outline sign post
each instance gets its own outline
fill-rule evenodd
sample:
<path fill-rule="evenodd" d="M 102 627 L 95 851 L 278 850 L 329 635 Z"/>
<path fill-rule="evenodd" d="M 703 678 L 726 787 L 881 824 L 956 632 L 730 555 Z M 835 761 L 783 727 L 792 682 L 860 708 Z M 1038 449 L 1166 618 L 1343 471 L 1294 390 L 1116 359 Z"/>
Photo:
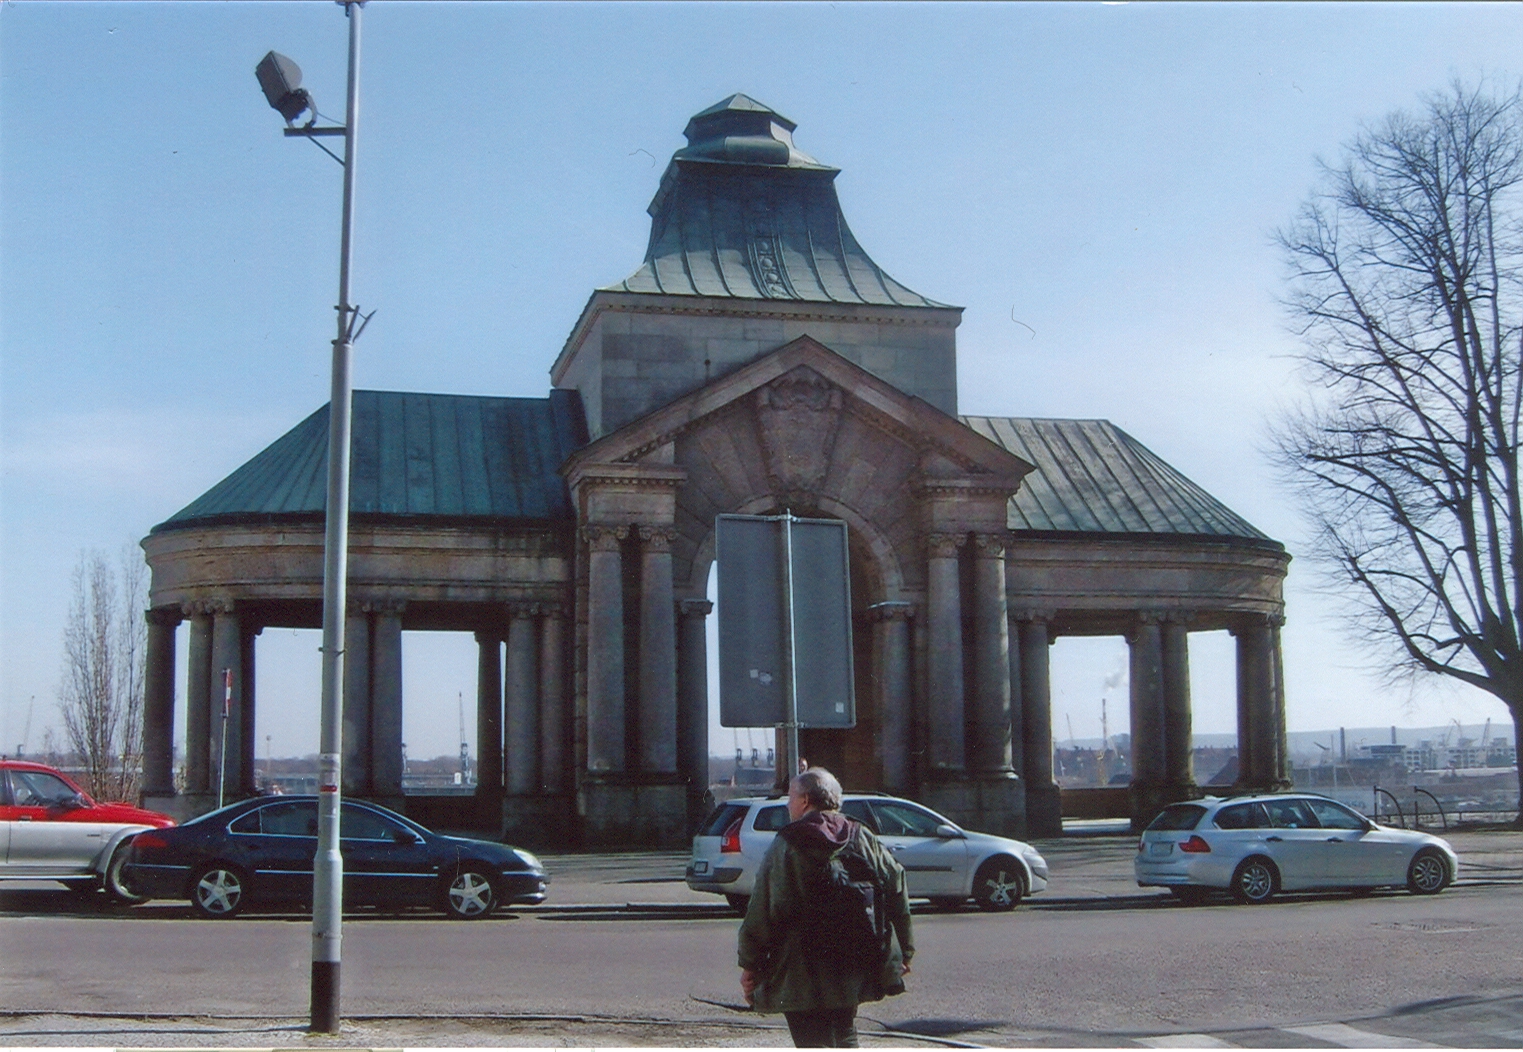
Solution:
<path fill-rule="evenodd" d="M 844 521 L 796 518 L 790 512 L 780 516 L 720 515 L 716 520 L 718 591 L 721 725 L 729 727 L 774 727 L 781 732 L 776 783 L 783 788 L 798 770 L 800 728 L 849 728 L 855 725 L 854 682 L 847 535 Z"/>

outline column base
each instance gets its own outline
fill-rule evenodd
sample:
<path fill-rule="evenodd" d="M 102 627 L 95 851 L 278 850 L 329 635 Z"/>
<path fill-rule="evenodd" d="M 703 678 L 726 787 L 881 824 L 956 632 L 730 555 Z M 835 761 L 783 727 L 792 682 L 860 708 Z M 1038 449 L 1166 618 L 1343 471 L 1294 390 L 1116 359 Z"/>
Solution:
<path fill-rule="evenodd" d="M 574 799 L 568 794 L 554 795 L 536 795 L 508 796 L 502 802 L 500 830 L 498 840 L 527 848 L 564 850 L 573 846 L 574 834 Z"/>
<path fill-rule="evenodd" d="M 1129 788 L 1132 831 L 1140 833 L 1167 804 L 1200 798 L 1204 794 L 1200 787 L 1191 783 L 1133 783 Z"/>
<path fill-rule="evenodd" d="M 583 847 L 590 848 L 681 848 L 687 844 L 686 783 L 680 780 L 657 782 L 626 775 L 591 779 L 583 784 L 576 796 L 577 812 L 581 820 Z"/>
<path fill-rule="evenodd" d="M 1028 822 L 1026 785 L 1019 777 L 1008 771 L 956 776 L 927 783 L 922 788 L 918 799 L 958 824 L 975 831 L 1020 838 L 1027 836 Z"/>
<path fill-rule="evenodd" d="M 1028 836 L 1032 838 L 1055 838 L 1063 836 L 1061 793 L 1059 786 L 1050 782 L 1044 785 L 1028 783 L 1026 787 L 1026 812 Z"/>
<path fill-rule="evenodd" d="M 141 806 L 146 809 L 162 813 L 174 818 L 177 823 L 181 824 L 217 808 L 217 798 L 215 793 L 150 794 L 145 792 L 142 796 Z"/>

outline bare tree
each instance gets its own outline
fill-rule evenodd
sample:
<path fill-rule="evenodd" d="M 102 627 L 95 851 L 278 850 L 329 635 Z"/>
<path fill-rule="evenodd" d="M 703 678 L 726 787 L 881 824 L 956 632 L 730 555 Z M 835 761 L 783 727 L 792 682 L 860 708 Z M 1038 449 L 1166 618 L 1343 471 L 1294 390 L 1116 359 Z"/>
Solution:
<path fill-rule="evenodd" d="M 1287 415 L 1274 434 L 1279 455 L 1314 527 L 1314 551 L 1357 606 L 1351 625 L 1365 640 L 1386 644 L 1398 674 L 1438 674 L 1469 684 L 1497 697 L 1511 710 L 1516 736 L 1523 727 L 1523 592 L 1523 533 L 1518 456 L 1523 325 L 1523 127 L 1519 91 L 1503 95 L 1458 84 L 1426 98 L 1418 114 L 1397 113 L 1355 137 L 1338 167 L 1323 165 L 1323 185 L 1278 238 L 1291 267 L 1291 309 L 1300 322 L 1312 392 L 1309 403 Z"/>
<path fill-rule="evenodd" d="M 83 760 L 88 791 L 101 799 L 128 800 L 136 797 L 141 770 L 141 729 L 146 629 L 147 574 L 141 558 L 127 547 L 114 568 L 99 551 L 82 556 L 73 573 L 71 606 L 64 632 L 64 663 L 58 702 L 69 744 Z"/>

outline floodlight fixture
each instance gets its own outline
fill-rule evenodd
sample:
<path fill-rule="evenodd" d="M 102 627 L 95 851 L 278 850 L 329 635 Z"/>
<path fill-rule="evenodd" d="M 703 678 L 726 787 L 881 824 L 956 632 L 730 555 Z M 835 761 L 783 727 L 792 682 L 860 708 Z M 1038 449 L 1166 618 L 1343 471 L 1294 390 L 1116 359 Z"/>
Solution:
<path fill-rule="evenodd" d="M 288 125 L 293 123 L 300 114 L 310 109 L 316 117 L 316 111 L 309 93 L 300 87 L 302 76 L 299 66 L 288 57 L 270 50 L 258 64 L 255 71 L 262 90 L 271 107 L 281 113 Z"/>

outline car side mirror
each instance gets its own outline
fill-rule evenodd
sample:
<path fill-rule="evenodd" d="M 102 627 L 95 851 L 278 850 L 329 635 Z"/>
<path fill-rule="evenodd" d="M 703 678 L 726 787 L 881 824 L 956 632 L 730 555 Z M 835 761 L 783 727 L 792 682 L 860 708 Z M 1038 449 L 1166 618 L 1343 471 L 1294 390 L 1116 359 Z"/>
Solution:
<path fill-rule="evenodd" d="M 941 839 L 951 839 L 960 838 L 962 834 L 954 826 L 944 823 L 936 826 L 935 835 Z"/>
<path fill-rule="evenodd" d="M 415 845 L 422 842 L 416 834 L 406 830 L 395 830 L 392 834 L 392 838 L 393 842 L 403 845 Z"/>
<path fill-rule="evenodd" d="M 77 793 L 60 801 L 58 806 L 65 810 L 81 809 L 87 807 L 88 803 L 82 794 Z"/>

